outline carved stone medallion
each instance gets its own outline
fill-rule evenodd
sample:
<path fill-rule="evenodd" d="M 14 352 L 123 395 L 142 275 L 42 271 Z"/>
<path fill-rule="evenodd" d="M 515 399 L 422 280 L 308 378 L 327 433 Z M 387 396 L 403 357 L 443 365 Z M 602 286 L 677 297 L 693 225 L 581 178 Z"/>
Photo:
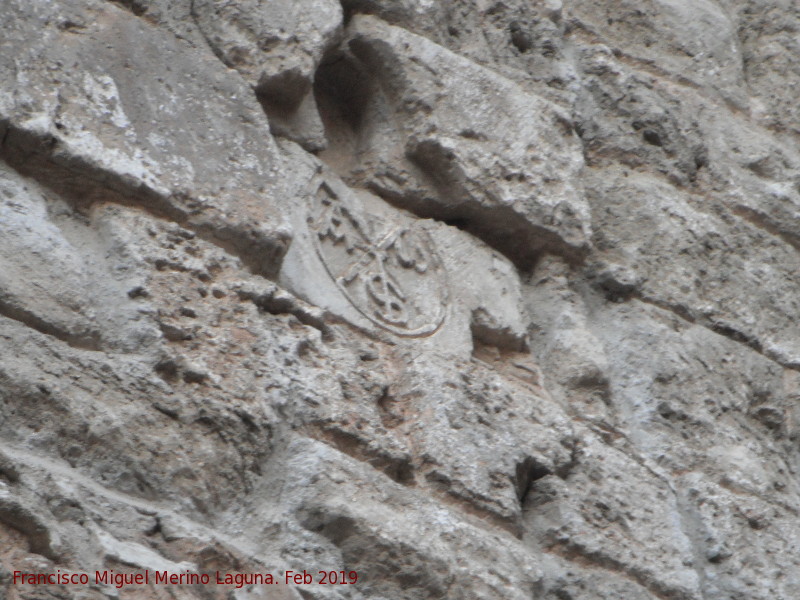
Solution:
<path fill-rule="evenodd" d="M 319 257 L 330 275 L 354 307 L 363 315 L 378 325 L 400 336 L 426 336 L 435 332 L 444 321 L 447 299 L 447 285 L 441 261 L 435 251 L 431 238 L 418 222 L 388 223 L 374 216 L 364 218 L 344 199 L 338 196 L 329 185 L 323 182 L 318 186 L 313 202 L 312 214 L 308 220 Z"/>

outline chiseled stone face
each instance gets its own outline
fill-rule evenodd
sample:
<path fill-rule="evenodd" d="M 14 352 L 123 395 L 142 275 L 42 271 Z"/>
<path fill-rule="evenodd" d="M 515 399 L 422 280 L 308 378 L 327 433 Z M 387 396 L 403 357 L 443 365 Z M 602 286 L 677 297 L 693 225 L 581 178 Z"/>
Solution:
<path fill-rule="evenodd" d="M 431 237 L 417 219 L 383 219 L 376 215 L 372 215 L 341 198 L 323 181 L 312 198 L 308 222 L 318 255 L 330 277 L 358 311 L 379 326 L 399 335 L 412 337 L 432 335 L 443 324 L 449 301 L 446 274 Z"/>
<path fill-rule="evenodd" d="M 295 238 L 284 260 L 279 278 L 280 283 L 310 303 L 320 306 L 351 323 L 396 344 L 434 348 L 450 354 L 469 356 L 477 327 L 479 335 L 497 338 L 493 343 L 516 348 L 525 347 L 526 329 L 523 314 L 520 277 L 510 260 L 487 245 L 455 227 L 430 219 L 424 219 L 392 206 L 372 192 L 348 186 L 337 173 L 314 157 L 299 157 L 297 146 L 287 149 L 298 170 L 303 169 L 305 182 L 296 193 L 303 198 L 286 206 Z"/>
<path fill-rule="evenodd" d="M 800 277 L 800 154 L 798 150 L 799 6 L 793 0 L 386 0 L 4 0 L 0 13 L 0 598 L 240 600 L 785 600 L 800 598 L 800 429 Z M 59 579 L 84 574 L 92 583 Z"/>

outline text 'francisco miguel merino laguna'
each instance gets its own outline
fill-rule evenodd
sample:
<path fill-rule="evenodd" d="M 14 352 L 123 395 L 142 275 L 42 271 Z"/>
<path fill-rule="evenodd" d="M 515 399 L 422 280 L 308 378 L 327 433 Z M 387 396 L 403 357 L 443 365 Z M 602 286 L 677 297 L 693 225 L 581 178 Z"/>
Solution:
<path fill-rule="evenodd" d="M 146 571 L 134 573 L 118 573 L 111 570 L 95 571 L 93 579 L 86 573 L 63 572 L 59 570 L 54 573 L 28 573 L 14 570 L 12 582 L 16 585 L 89 585 L 90 582 L 96 585 L 106 585 L 121 588 L 127 586 L 156 585 L 223 585 L 241 588 L 246 585 L 291 584 L 299 585 L 303 584 L 340 585 L 355 584 L 359 577 L 355 571 L 319 571 L 315 576 L 307 571 L 297 572 L 288 570 L 281 576 L 268 573 L 224 573 L 217 571 L 212 575 L 205 573 L 171 573 L 167 571 Z"/>

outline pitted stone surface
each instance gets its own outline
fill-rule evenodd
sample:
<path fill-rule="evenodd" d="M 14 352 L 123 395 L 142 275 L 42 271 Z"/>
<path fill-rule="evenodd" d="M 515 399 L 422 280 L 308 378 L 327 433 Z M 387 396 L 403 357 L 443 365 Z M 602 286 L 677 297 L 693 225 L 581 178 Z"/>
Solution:
<path fill-rule="evenodd" d="M 424 216 L 463 221 L 467 228 L 524 264 L 545 249 L 575 254 L 585 251 L 591 229 L 579 177 L 583 162 L 578 140 L 562 109 L 503 77 L 414 34 L 371 17 L 357 16 L 351 21 L 340 53 L 319 77 L 318 96 L 332 145 L 321 155 L 349 182 L 372 189 L 395 203 Z M 357 104 L 347 96 L 353 91 L 346 78 L 358 78 L 365 89 Z M 462 95 L 449 94 L 450 89 L 462 89 Z"/>

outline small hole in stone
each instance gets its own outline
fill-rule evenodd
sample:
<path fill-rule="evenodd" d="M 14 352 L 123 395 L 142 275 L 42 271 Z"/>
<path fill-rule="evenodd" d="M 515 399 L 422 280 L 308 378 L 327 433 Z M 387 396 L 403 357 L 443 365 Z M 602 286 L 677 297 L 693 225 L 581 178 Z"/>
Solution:
<path fill-rule="evenodd" d="M 524 53 L 530 50 L 533 46 L 533 41 L 530 35 L 518 21 L 513 21 L 509 26 L 509 30 L 512 43 L 517 49 L 519 52 Z"/>
<path fill-rule="evenodd" d="M 656 131 L 648 129 L 643 132 L 643 139 L 649 144 L 660 147 L 664 144 Z"/>
<path fill-rule="evenodd" d="M 541 479 L 546 476 L 551 474 L 550 470 L 535 458 L 531 457 L 526 457 L 522 462 L 517 465 L 515 476 L 515 487 L 520 504 L 524 504 L 525 500 L 536 481 Z"/>

